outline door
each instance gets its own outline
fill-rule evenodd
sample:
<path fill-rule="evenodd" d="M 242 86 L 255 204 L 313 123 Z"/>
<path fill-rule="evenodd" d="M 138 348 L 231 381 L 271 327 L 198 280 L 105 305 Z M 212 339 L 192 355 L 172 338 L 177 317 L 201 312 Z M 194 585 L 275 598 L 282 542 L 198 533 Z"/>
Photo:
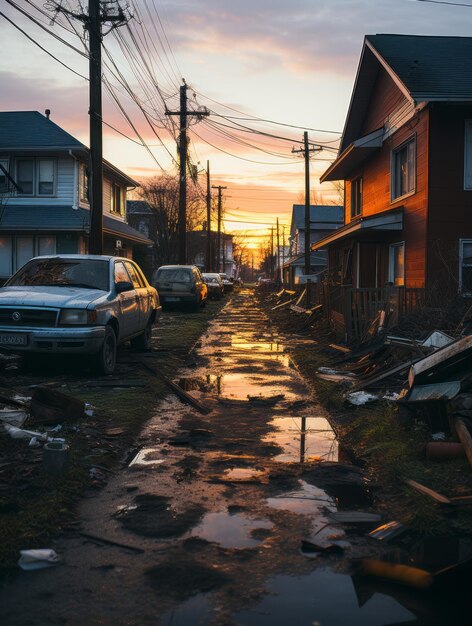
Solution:
<path fill-rule="evenodd" d="M 139 321 L 138 330 L 144 330 L 151 314 L 151 296 L 145 283 L 135 265 L 129 261 L 125 261 L 124 263 L 134 287 L 136 291 L 139 310 Z"/>
<path fill-rule="evenodd" d="M 116 297 L 119 304 L 120 316 L 119 320 L 120 332 L 120 341 L 139 332 L 140 314 L 139 310 L 138 297 L 136 290 L 133 288 L 132 290 L 123 292 Z M 132 282 L 131 278 L 128 273 L 122 261 L 115 262 L 114 275 L 115 284 L 119 282 Z"/>

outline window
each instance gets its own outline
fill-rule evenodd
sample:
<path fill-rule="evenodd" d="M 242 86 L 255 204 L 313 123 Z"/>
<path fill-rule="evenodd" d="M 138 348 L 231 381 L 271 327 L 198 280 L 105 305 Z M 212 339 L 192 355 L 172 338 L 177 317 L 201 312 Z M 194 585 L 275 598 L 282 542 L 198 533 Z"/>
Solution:
<path fill-rule="evenodd" d="M 80 179 L 79 183 L 80 191 L 80 200 L 84 202 L 89 202 L 89 193 L 90 177 L 90 173 L 87 167 L 83 164 L 81 164 L 80 169 Z"/>
<path fill-rule="evenodd" d="M 2 169 L 2 166 L 7 173 L 9 170 L 9 160 L 6 158 L 1 158 L 0 161 L 0 175 L 0 193 L 4 193 L 8 192 L 9 188 L 9 182 L 7 177 L 5 173 Z"/>
<path fill-rule="evenodd" d="M 118 214 L 122 213 L 121 190 L 119 186 L 113 183 L 112 186 L 111 210 L 111 211 Z"/>
<path fill-rule="evenodd" d="M 130 278 L 127 272 L 123 263 L 124 262 L 116 262 L 115 265 L 114 272 L 114 276 L 115 284 L 121 282 L 130 282 Z"/>
<path fill-rule="evenodd" d="M 363 180 L 361 176 L 351 182 L 351 218 L 361 215 L 362 211 L 363 189 Z"/>
<path fill-rule="evenodd" d="M 16 169 L 17 184 L 19 188 L 18 195 L 22 196 L 26 195 L 51 196 L 55 194 L 55 177 L 56 163 L 54 159 L 18 159 Z"/>
<path fill-rule="evenodd" d="M 138 229 L 140 233 L 144 235 L 145 237 L 149 237 L 149 227 L 145 220 L 140 220 L 138 225 Z"/>
<path fill-rule="evenodd" d="M 392 157 L 391 188 L 391 199 L 394 200 L 415 191 L 415 179 L 416 175 L 415 168 L 416 153 L 415 146 L 415 139 L 413 138 L 404 144 L 399 148 L 393 152 Z"/>
<path fill-rule="evenodd" d="M 0 237 L 0 276 L 5 277 L 9 277 L 12 273 L 12 241 L 11 237 Z"/>
<path fill-rule="evenodd" d="M 54 176 L 55 162 L 50 159 L 39 159 L 37 163 L 37 177 L 38 181 L 37 190 L 38 195 L 47 195 L 49 196 L 54 194 Z"/>
<path fill-rule="evenodd" d="M 404 242 L 398 242 L 400 243 L 391 244 L 389 251 L 389 282 L 393 283 L 396 286 L 404 286 L 405 282 L 404 278 L 405 274 L 405 246 Z"/>
<path fill-rule="evenodd" d="M 20 188 L 19 195 L 34 195 L 34 159 L 22 159 L 17 161 L 17 184 Z"/>
<path fill-rule="evenodd" d="M 472 240 L 460 240 L 459 245 L 459 254 L 460 260 L 459 277 L 460 292 L 467 294 L 472 294 Z"/>
<path fill-rule="evenodd" d="M 33 237 L 16 237 L 16 268 L 18 269 L 22 267 L 34 256 L 34 241 Z"/>
<path fill-rule="evenodd" d="M 40 256 L 47 255 L 51 255 L 56 253 L 56 240 L 54 236 L 43 236 L 37 238 L 37 255 Z"/>
<path fill-rule="evenodd" d="M 43 236 L 29 237 L 25 236 L 13 237 L 0 237 L 0 276 L 5 277 L 9 277 L 20 268 L 34 256 L 47 255 L 55 254 L 56 250 L 56 238 L 52 235 L 45 235 Z"/>
<path fill-rule="evenodd" d="M 145 284 L 141 284 L 141 281 L 133 265 L 129 262 L 125 262 L 125 265 L 132 282 L 135 289 L 139 289 L 145 286 L 143 285 Z"/>

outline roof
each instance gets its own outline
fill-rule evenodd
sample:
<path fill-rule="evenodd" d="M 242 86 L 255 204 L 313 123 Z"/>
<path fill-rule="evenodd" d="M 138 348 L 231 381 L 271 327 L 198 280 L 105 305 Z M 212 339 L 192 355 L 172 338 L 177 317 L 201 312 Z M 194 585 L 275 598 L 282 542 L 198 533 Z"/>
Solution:
<path fill-rule="evenodd" d="M 405 102 L 414 109 L 417 104 L 432 101 L 457 101 L 464 102 L 472 100 L 472 38 L 464 37 L 404 35 L 394 34 L 366 35 L 363 47 L 339 150 L 340 154 L 360 136 L 363 124 L 379 72 L 385 70 L 405 97 Z"/>
<path fill-rule="evenodd" d="M 310 205 L 310 220 L 311 226 L 314 230 L 320 226 L 327 228 L 336 228 L 336 225 L 344 223 L 344 210 L 343 206 L 333 205 Z M 305 229 L 305 204 L 293 204 L 292 214 L 291 229 Z"/>
<path fill-rule="evenodd" d="M 0 150 L 27 149 L 42 149 L 46 148 L 53 149 L 86 149 L 85 145 L 80 142 L 52 121 L 37 111 L 11 111 L 7 112 L 0 112 Z"/>
<path fill-rule="evenodd" d="M 90 223 L 90 211 L 81 208 L 75 209 L 70 206 L 20 206 L 7 204 L 0 213 L 0 231 L 30 231 L 51 232 L 65 231 L 88 232 Z M 126 223 L 114 218 L 103 215 L 103 229 L 105 233 L 115 236 L 119 236 L 144 245 L 153 245 L 152 241 Z"/>
<path fill-rule="evenodd" d="M 325 247 L 356 235 L 362 231 L 367 232 L 377 231 L 382 232 L 401 231 L 403 228 L 403 206 L 366 217 L 361 217 L 352 221 L 311 245 L 312 250 L 318 250 Z"/>
<path fill-rule="evenodd" d="M 0 152 L 15 151 L 35 151 L 46 150 L 50 151 L 65 150 L 74 150 L 79 158 L 83 159 L 89 152 L 88 147 L 83 144 L 51 120 L 37 111 L 0 111 Z M 138 183 L 105 159 L 102 160 L 105 171 L 117 177 L 129 187 L 138 187 Z"/>
<path fill-rule="evenodd" d="M 153 214 L 153 210 L 146 201 L 142 200 L 127 200 L 126 206 L 127 208 L 127 214 Z"/>
<path fill-rule="evenodd" d="M 383 128 L 374 131 L 350 144 L 336 159 L 320 178 L 320 182 L 330 181 L 344 179 L 348 177 L 349 173 L 382 147 L 383 143 Z"/>
<path fill-rule="evenodd" d="M 327 254 L 325 251 L 317 252 L 310 252 L 310 266 L 317 267 L 315 266 L 326 267 L 327 263 Z M 289 259 L 284 263 L 283 267 L 296 266 L 304 266 L 305 262 L 304 254 L 300 254 Z"/>
<path fill-rule="evenodd" d="M 427 100 L 472 100 L 472 37 L 430 36 L 383 34 L 366 36 L 366 42 L 372 46 L 398 77 L 414 100 L 418 101 Z"/>

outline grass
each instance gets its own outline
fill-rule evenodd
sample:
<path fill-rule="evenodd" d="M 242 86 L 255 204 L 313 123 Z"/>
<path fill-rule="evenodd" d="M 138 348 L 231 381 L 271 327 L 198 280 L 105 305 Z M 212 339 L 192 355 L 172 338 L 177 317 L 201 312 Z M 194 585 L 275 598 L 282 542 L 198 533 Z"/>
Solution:
<path fill-rule="evenodd" d="M 40 456 L 27 480 L 17 479 L 6 489 L 0 491 L 0 567 L 11 567 L 17 562 L 19 549 L 47 547 L 52 537 L 60 530 L 74 524 L 76 505 L 80 497 L 95 484 L 89 474 L 91 466 L 100 466 L 114 471 L 145 422 L 151 417 L 156 404 L 169 391 L 163 381 L 129 360 L 129 347 L 120 351 L 118 371 L 122 378 L 138 378 L 147 384 L 144 388 L 118 388 L 108 389 L 80 386 L 80 375 L 77 381 L 72 380 L 64 391 L 89 403 L 95 408 L 93 417 L 80 422 L 76 431 L 70 430 L 65 434 L 70 450 L 70 464 L 68 473 L 57 477 L 45 476 L 40 470 Z M 211 320 L 220 310 L 225 301 L 210 301 L 199 314 L 175 311 L 164 313 L 153 334 L 155 347 L 159 349 L 152 361 L 152 365 L 171 379 L 183 364 L 190 350 L 202 334 Z M 28 459 L 27 441 L 3 440 L 8 446 L 4 459 L 12 458 L 14 463 L 20 463 L 23 455 Z M 111 427 L 119 427 L 123 431 L 118 438 L 104 438 L 105 430 Z M 49 376 L 46 380 L 54 382 L 54 377 Z"/>

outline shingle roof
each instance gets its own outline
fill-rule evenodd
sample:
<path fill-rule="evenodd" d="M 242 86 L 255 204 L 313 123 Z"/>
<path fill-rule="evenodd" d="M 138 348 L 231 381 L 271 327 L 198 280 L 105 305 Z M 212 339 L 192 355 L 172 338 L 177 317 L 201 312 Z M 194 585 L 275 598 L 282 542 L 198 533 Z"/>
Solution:
<path fill-rule="evenodd" d="M 85 149 L 84 145 L 45 116 L 36 111 L 10 111 L 8 112 L 0 112 L 0 149 L 51 148 L 60 148 Z"/>
<path fill-rule="evenodd" d="M 344 210 L 343 206 L 331 205 L 310 205 L 310 220 L 312 228 L 316 229 L 317 225 L 336 223 L 343 224 L 344 220 Z M 292 212 L 292 221 L 291 226 L 292 230 L 305 228 L 305 205 L 298 204 L 294 204 Z"/>
<path fill-rule="evenodd" d="M 374 47 L 396 74 L 415 100 L 441 100 L 445 99 L 464 100 L 472 99 L 472 37 L 425 36 L 388 34 L 366 35 L 366 39 Z"/>
<path fill-rule="evenodd" d="M 127 214 L 154 214 L 151 208 L 147 202 L 142 200 L 127 200 L 126 207 L 127 205 Z"/>
<path fill-rule="evenodd" d="M 88 210 L 82 209 L 74 209 L 70 206 L 20 206 L 7 204 L 0 213 L 0 231 L 39 231 L 43 232 L 72 231 L 84 232 L 88 230 L 90 222 L 90 214 Z M 108 216 L 104 215 L 103 220 L 104 231 L 110 234 L 130 239 L 139 243 L 152 246 L 153 242 L 126 223 Z"/>

